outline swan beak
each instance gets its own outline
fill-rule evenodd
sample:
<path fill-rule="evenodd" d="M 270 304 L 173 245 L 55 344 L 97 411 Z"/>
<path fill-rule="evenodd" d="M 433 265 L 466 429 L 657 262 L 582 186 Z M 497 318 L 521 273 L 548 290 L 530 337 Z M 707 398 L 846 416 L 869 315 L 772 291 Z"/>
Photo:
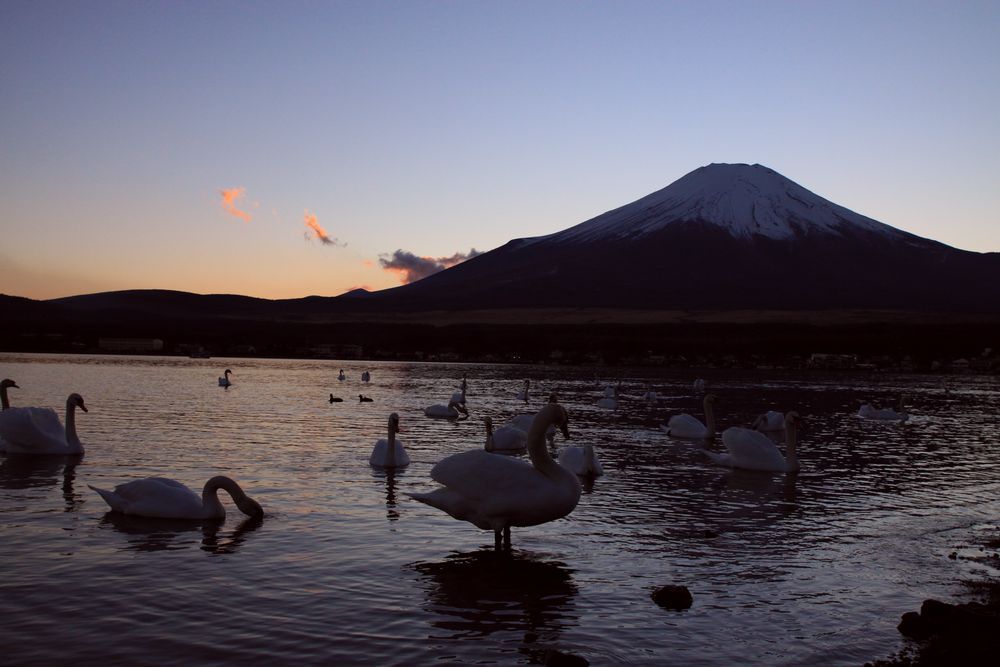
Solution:
<path fill-rule="evenodd" d="M 247 515 L 254 518 L 260 518 L 264 516 L 264 512 L 260 504 L 251 498 L 247 497 L 237 504 L 240 510 Z"/>
<path fill-rule="evenodd" d="M 79 408 L 85 412 L 89 412 L 87 408 L 82 401 L 81 401 L 78 406 Z"/>

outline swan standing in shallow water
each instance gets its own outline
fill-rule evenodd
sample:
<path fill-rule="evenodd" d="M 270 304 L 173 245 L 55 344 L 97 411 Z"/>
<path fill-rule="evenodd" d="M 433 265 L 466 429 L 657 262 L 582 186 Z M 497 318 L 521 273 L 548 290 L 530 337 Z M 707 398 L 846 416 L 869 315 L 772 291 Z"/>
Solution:
<path fill-rule="evenodd" d="M 53 409 L 45 408 L 10 408 L 0 412 L 0 439 L 6 441 L 6 452 L 13 454 L 32 454 L 83 455 L 84 447 L 77 435 L 75 421 L 75 411 L 77 407 L 86 412 L 88 411 L 81 396 L 76 393 L 68 395 L 66 404 L 65 428 Z"/>
<path fill-rule="evenodd" d="M 595 477 L 603 475 L 603 467 L 598 458 L 592 444 L 589 443 L 582 447 L 576 446 L 564 448 L 559 454 L 558 463 L 580 477 Z"/>
<path fill-rule="evenodd" d="M 770 438 L 758 431 L 742 427 L 732 427 L 723 432 L 722 441 L 729 453 L 720 454 L 712 452 L 705 452 L 714 463 L 729 467 L 752 470 L 780 472 L 793 472 L 799 470 L 799 463 L 796 452 L 797 429 L 801 421 L 799 414 L 793 411 L 785 416 L 784 423 L 787 457 L 782 455 L 778 448 Z"/>
<path fill-rule="evenodd" d="M 707 426 L 690 414 L 682 414 L 671 417 L 666 426 L 661 425 L 661 428 L 673 437 L 688 439 L 709 439 L 714 437 L 716 429 L 713 407 L 717 397 L 713 394 L 707 394 L 703 401 L 703 405 L 706 417 Z"/>
<path fill-rule="evenodd" d="M 509 425 L 505 425 L 494 431 L 491 417 L 486 416 L 484 420 L 486 427 L 487 434 L 485 450 L 489 452 L 499 451 L 510 452 L 514 452 L 524 450 L 527 445 L 527 435 L 526 431 Z"/>
<path fill-rule="evenodd" d="M 784 429 L 784 415 L 778 411 L 770 410 L 758 416 L 752 424 L 751 428 L 758 431 L 765 432 L 769 432 L 780 431 Z"/>
<path fill-rule="evenodd" d="M 874 408 L 870 403 L 866 403 L 861 406 L 858 412 L 859 417 L 867 419 L 887 421 L 906 421 L 909 416 L 904 407 L 904 396 L 901 395 L 898 400 L 896 409 L 889 408 L 879 409 Z"/>
<path fill-rule="evenodd" d="M 426 416 L 433 418 L 456 419 L 461 415 L 468 415 L 467 409 L 461 404 L 453 400 L 446 405 L 436 404 L 426 408 L 424 412 Z"/>
<path fill-rule="evenodd" d="M 110 491 L 88 485 L 104 499 L 113 511 L 131 515 L 158 518 L 187 519 L 222 519 L 227 514 L 217 494 L 218 488 L 228 492 L 239 509 L 245 514 L 252 517 L 263 517 L 263 511 L 259 503 L 249 497 L 235 481 L 225 476 L 215 476 L 206 482 L 200 497 L 185 485 L 172 479 L 152 477 L 121 484 Z"/>
<path fill-rule="evenodd" d="M 229 376 L 233 372 L 229 369 L 225 369 L 224 376 L 218 377 L 218 385 L 222 387 L 227 387 L 231 386 L 231 381 L 229 380 Z"/>
<path fill-rule="evenodd" d="M 402 442 L 395 440 L 395 434 L 401 432 L 399 425 L 399 417 L 397 413 L 391 413 L 388 420 L 388 435 L 387 439 L 378 440 L 374 447 L 369 460 L 371 466 L 386 468 L 394 468 L 406 466 L 411 462 Z"/>
<path fill-rule="evenodd" d="M 545 447 L 545 433 L 550 425 L 557 425 L 568 439 L 567 414 L 562 405 L 550 403 L 539 411 L 528 434 L 528 447 L 531 463 L 479 449 L 448 456 L 433 467 L 431 477 L 443 486 L 428 493 L 407 494 L 414 499 L 442 510 L 457 519 L 467 521 L 484 530 L 493 530 L 497 550 L 503 545 L 510 549 L 510 530 L 512 526 L 534 526 L 564 517 L 574 509 L 580 498 L 581 486 L 577 476 L 554 461 Z"/>

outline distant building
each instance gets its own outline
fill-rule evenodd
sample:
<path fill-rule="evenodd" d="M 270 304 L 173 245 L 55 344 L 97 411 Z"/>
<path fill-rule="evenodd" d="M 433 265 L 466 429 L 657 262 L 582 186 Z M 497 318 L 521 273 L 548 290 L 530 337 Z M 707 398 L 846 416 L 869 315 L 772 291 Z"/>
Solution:
<path fill-rule="evenodd" d="M 98 346 L 102 351 L 125 353 L 140 353 L 159 352 L 163 350 L 164 344 L 161 339 L 137 338 L 100 338 L 98 341 Z"/>

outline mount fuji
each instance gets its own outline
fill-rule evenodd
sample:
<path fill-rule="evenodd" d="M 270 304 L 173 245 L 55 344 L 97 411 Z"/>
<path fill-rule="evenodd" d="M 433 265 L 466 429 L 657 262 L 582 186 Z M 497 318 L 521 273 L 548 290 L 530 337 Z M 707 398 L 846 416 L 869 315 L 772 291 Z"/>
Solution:
<path fill-rule="evenodd" d="M 579 307 L 662 309 L 900 309 L 922 311 L 997 311 L 1000 307 L 1000 254 L 967 252 L 902 231 L 832 203 L 763 165 L 713 164 L 694 170 L 663 189 L 555 234 L 519 239 L 415 283 L 377 293 L 365 299 L 366 307 L 388 306 L 410 310 L 484 308 Z"/>

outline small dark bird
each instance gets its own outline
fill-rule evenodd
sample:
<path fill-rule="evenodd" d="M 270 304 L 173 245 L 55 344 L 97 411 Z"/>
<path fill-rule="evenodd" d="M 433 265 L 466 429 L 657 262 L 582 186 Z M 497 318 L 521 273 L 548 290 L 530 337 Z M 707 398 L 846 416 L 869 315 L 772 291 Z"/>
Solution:
<path fill-rule="evenodd" d="M 373 402 L 373 399 L 369 397 L 359 394 L 360 403 L 361 402 Z"/>
<path fill-rule="evenodd" d="M 329 402 L 332 403 L 339 402 L 343 402 L 343 399 L 334 397 L 332 393 L 331 393 L 329 398 Z"/>

